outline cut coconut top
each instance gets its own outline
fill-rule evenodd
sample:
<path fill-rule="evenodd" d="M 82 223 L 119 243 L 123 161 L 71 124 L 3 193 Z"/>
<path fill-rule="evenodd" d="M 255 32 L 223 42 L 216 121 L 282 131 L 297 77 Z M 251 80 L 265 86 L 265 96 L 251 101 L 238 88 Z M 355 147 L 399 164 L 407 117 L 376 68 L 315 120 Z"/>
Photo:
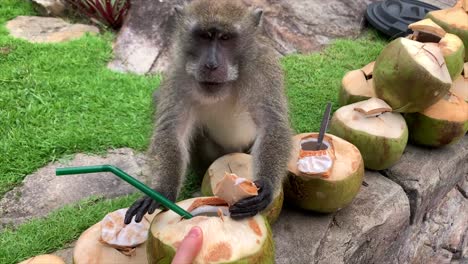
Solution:
<path fill-rule="evenodd" d="M 388 112 L 390 108 L 382 99 L 372 98 L 368 100 L 359 102 L 342 107 L 335 112 L 334 116 L 340 121 L 353 130 L 364 132 L 376 136 L 388 138 L 400 138 L 406 129 L 406 124 L 404 119 L 401 114 Z M 363 112 L 362 108 L 366 109 L 368 113 L 374 113 L 372 114 L 367 114 Z M 379 113 L 383 113 L 377 116 L 374 115 Z"/>
<path fill-rule="evenodd" d="M 459 7 L 464 9 L 462 10 L 466 10 L 464 11 L 468 12 L 468 0 L 459 0 L 455 5 L 454 7 Z"/>
<path fill-rule="evenodd" d="M 416 36 L 419 32 L 420 32 L 433 35 L 438 37 L 439 39 L 444 37 L 446 33 L 445 30 L 430 19 L 424 19 L 419 21 L 418 21 L 409 25 L 408 28 L 409 28 L 414 31 Z"/>
<path fill-rule="evenodd" d="M 444 56 L 448 56 L 456 52 L 463 46 L 463 42 L 462 41 L 458 36 L 453 34 L 447 33 L 441 40 L 438 45 L 442 52 Z"/>
<path fill-rule="evenodd" d="M 49 254 L 45 254 L 43 255 L 39 255 L 23 261 L 17 264 L 65 264 L 65 263 L 60 257 L 53 255 Z"/>
<path fill-rule="evenodd" d="M 468 103 L 464 101 L 461 97 L 449 92 L 448 94 L 436 103 L 431 106 L 425 110 L 422 114 L 435 119 L 452 121 L 453 122 L 468 122 Z"/>
<path fill-rule="evenodd" d="M 466 101 L 468 101 L 468 78 L 464 78 L 464 76 L 459 76 L 453 83 L 451 88 L 450 91 L 451 93 L 455 94 L 461 98 Z"/>
<path fill-rule="evenodd" d="M 404 38 L 399 38 L 402 44 L 407 51 L 409 55 L 413 57 L 415 61 L 424 68 L 435 77 L 442 82 L 447 83 L 452 83 L 450 75 L 446 65 L 445 64 L 445 60 L 441 51 L 439 47 L 435 45 L 430 45 L 430 43 L 423 43 L 416 41 L 411 40 Z"/>
<path fill-rule="evenodd" d="M 365 68 L 365 70 L 354 70 L 346 73 L 342 80 L 342 86 L 349 94 L 356 95 L 371 97 L 375 97 L 375 91 L 373 85 L 373 79 L 368 79 L 368 75 L 366 75 L 365 71 L 368 72 L 370 68 Z"/>
<path fill-rule="evenodd" d="M 213 193 L 217 196 L 224 200 L 230 205 L 232 205 L 242 199 L 258 195 L 258 190 L 255 184 L 250 180 L 246 178 L 239 177 L 235 174 L 225 172 L 224 177 L 217 183 Z"/>
<path fill-rule="evenodd" d="M 335 159 L 333 163 L 333 167 L 328 178 L 323 178 L 320 174 L 315 176 L 302 173 L 298 170 L 297 166 L 301 145 L 302 138 L 312 135 L 318 136 L 318 133 L 302 133 L 304 134 L 299 134 L 293 137 L 293 146 L 291 156 L 288 165 L 288 169 L 292 174 L 306 178 L 319 178 L 326 181 L 339 181 L 344 179 L 357 171 L 362 164 L 362 158 L 358 149 L 350 143 L 340 138 L 330 134 L 325 134 L 329 139 L 326 143 L 334 148 Z"/>
<path fill-rule="evenodd" d="M 376 98 L 371 98 L 369 99 L 364 101 L 356 106 L 355 106 L 354 110 L 359 112 L 369 117 L 370 116 L 374 116 L 379 115 L 386 112 L 392 112 L 392 109 L 387 103 L 380 99 Z"/>
<path fill-rule="evenodd" d="M 241 220 L 234 220 L 227 216 L 221 217 L 197 216 L 187 220 L 181 219 L 179 215 L 171 211 L 167 211 L 157 215 L 150 229 L 151 235 L 158 239 L 163 243 L 175 249 L 177 249 L 181 242 L 192 227 L 197 226 L 201 228 L 203 233 L 203 243 L 202 248 L 193 263 L 226 263 L 245 258 L 261 252 L 263 246 L 269 234 L 267 228 L 266 223 L 263 217 L 259 215 L 249 218 Z M 208 205 L 203 200 L 212 198 L 202 197 L 187 200 L 177 203 L 181 207 L 186 210 L 195 203 Z"/>
<path fill-rule="evenodd" d="M 436 20 L 440 20 L 453 26 L 460 29 L 468 30 L 468 23 L 466 22 L 468 19 L 468 15 L 463 8 L 459 7 L 455 7 L 451 8 L 434 11 L 429 12 L 428 15 L 432 15 Z"/>
<path fill-rule="evenodd" d="M 127 209 L 121 209 L 108 214 L 107 214 L 101 222 L 101 238 L 103 242 L 107 244 L 112 246 L 123 247 L 135 247 L 145 242 L 147 238 L 147 234 L 149 229 L 150 223 L 146 218 L 143 218 L 141 222 L 137 223 L 134 221 L 127 225 L 124 224 L 124 220 Z"/>
<path fill-rule="evenodd" d="M 208 170 L 208 174 L 210 179 L 211 187 L 214 193 L 216 186 L 223 178 L 226 172 L 234 173 L 238 176 L 249 180 L 253 180 L 253 159 L 251 155 L 243 153 L 233 153 L 221 157 L 211 164 Z"/>

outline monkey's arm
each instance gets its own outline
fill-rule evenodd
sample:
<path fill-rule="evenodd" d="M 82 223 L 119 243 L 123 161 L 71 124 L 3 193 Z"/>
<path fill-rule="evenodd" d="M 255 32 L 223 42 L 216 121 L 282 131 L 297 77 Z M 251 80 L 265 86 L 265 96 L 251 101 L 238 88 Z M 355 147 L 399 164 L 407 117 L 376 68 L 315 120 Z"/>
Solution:
<path fill-rule="evenodd" d="M 272 201 L 273 196 L 277 194 L 281 189 L 283 179 L 286 174 L 287 163 L 290 155 L 291 135 L 286 104 L 284 98 L 280 95 L 270 94 L 272 98 L 269 98 L 259 105 L 257 112 L 253 113 L 259 130 L 256 140 L 252 149 L 252 153 L 254 161 L 254 172 L 255 182 L 260 189 L 258 194 L 260 195 L 241 200 L 230 208 L 232 218 L 242 218 L 252 216 L 265 209 Z"/>
<path fill-rule="evenodd" d="M 148 151 L 148 156 L 150 168 L 150 174 L 154 180 L 151 185 L 157 191 L 172 201 L 175 201 L 184 176 L 189 157 L 188 150 L 188 143 L 193 127 L 189 109 L 184 108 L 182 103 L 175 100 L 171 100 L 172 94 L 164 90 L 160 93 L 166 100 L 159 100 L 157 110 L 156 125 L 151 144 Z M 129 224 L 133 216 L 135 216 L 135 221 L 140 222 L 143 217 L 147 212 L 152 214 L 159 205 L 159 204 L 152 199 L 146 196 L 136 201 L 128 210 L 125 217 L 125 224 Z"/>

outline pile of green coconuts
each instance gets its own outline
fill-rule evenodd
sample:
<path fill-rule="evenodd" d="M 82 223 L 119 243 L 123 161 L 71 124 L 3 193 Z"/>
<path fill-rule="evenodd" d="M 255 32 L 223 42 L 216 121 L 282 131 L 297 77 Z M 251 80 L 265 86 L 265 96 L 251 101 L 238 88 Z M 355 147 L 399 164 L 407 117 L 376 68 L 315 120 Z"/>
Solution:
<path fill-rule="evenodd" d="M 466 47 L 468 47 L 468 14 L 462 6 L 456 6 L 448 9 L 429 12 L 425 19 L 409 25 L 414 33 L 406 37 L 397 38 L 387 45 L 376 59 L 361 69 L 348 72 L 344 77 L 339 95 L 339 102 L 342 107 L 335 112 L 330 125 L 330 132 L 354 144 L 360 151 L 363 157 L 365 168 L 373 170 L 381 170 L 389 168 L 399 160 L 408 142 L 429 148 L 438 148 L 453 144 L 464 137 L 468 129 L 468 68 Z M 373 113 L 358 112 L 361 106 L 368 106 Z"/>

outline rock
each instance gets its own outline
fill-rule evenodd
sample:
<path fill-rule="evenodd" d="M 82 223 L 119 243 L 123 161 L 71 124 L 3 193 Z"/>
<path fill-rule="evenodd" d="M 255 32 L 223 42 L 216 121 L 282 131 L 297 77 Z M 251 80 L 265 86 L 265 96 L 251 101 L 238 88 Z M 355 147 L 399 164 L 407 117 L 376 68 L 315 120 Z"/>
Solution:
<path fill-rule="evenodd" d="M 376 172 L 366 172 L 364 180 L 368 186 L 364 186 L 350 205 L 334 214 L 320 215 L 284 208 L 278 220 L 273 226 L 276 249 L 276 263 L 376 263 L 377 259 L 381 258 L 397 237 L 400 230 L 406 229 L 409 223 L 409 204 L 408 199 L 401 187 Z"/>
<path fill-rule="evenodd" d="M 72 264 L 73 262 L 73 252 L 76 242 L 75 242 L 71 244 L 62 249 L 52 253 L 52 254 L 57 256 L 61 258 L 68 264 Z"/>
<path fill-rule="evenodd" d="M 368 4 L 377 0 L 361 0 L 345 1 L 341 0 L 317 1 L 299 0 L 295 1 L 279 0 L 242 0 L 246 5 L 264 8 L 264 27 L 266 35 L 272 40 L 277 51 L 282 54 L 286 54 L 299 52 L 306 53 L 318 50 L 335 38 L 358 36 L 363 28 L 364 12 Z M 128 14 L 128 19 L 124 24 L 114 46 L 115 59 L 109 65 L 110 69 L 126 72 L 133 72 L 141 74 L 163 71 L 167 66 L 169 42 L 173 19 L 173 6 L 189 2 L 188 0 L 166 1 L 154 1 L 134 0 Z"/>
<path fill-rule="evenodd" d="M 403 187 L 409 198 L 411 207 L 411 224 L 420 223 L 423 219 L 425 214 L 440 203 L 441 199 L 463 179 L 464 175 L 468 174 L 468 136 L 464 136 L 458 143 L 441 148 L 434 149 L 422 148 L 408 145 L 400 161 L 392 167 L 383 172 L 387 177 Z"/>
<path fill-rule="evenodd" d="M 35 8 L 41 15 L 46 16 L 60 16 L 64 15 L 65 5 L 62 0 L 32 0 L 32 4 L 33 3 Z"/>
<path fill-rule="evenodd" d="M 425 220 L 420 224 L 410 226 L 406 231 L 402 232 L 402 236 L 397 241 L 380 263 L 451 263 L 458 261 L 468 260 L 468 220 L 468 200 L 454 187 L 442 200 L 440 204 L 425 216 Z"/>
<path fill-rule="evenodd" d="M 63 42 L 79 38 L 87 33 L 94 34 L 98 34 L 100 30 L 96 27 L 82 24 L 71 24 L 59 18 L 42 17 L 32 16 L 19 16 L 14 19 L 7 22 L 6 26 L 12 36 L 30 41 L 36 43 L 50 43 Z"/>
<path fill-rule="evenodd" d="M 442 9 L 447 9 L 445 8 L 453 7 L 457 1 L 458 0 L 423 0 L 423 2 L 425 2 L 429 4 L 433 5 Z"/>
<path fill-rule="evenodd" d="M 0 201 L 0 225 L 8 223 L 16 225 L 30 218 L 44 216 L 50 212 L 66 205 L 77 202 L 87 197 L 95 195 L 110 198 L 121 196 L 137 191 L 136 189 L 127 183 L 110 173 L 100 173 L 77 175 L 59 176 L 55 176 L 55 168 L 62 167 L 83 166 L 109 164 L 117 166 L 129 174 L 145 182 L 142 178 L 142 172 L 146 163 L 143 154 L 136 153 L 132 150 L 127 148 L 122 148 L 109 151 L 106 156 L 92 156 L 84 154 L 78 154 L 70 161 L 62 163 L 58 162 L 51 163 L 25 178 L 21 186 L 15 188 L 6 194 Z"/>

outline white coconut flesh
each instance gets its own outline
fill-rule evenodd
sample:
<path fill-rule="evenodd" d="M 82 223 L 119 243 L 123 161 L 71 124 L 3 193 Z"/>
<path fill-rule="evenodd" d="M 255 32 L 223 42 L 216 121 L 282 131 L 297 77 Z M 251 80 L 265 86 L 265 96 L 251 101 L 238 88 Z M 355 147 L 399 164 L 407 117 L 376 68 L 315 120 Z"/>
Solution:
<path fill-rule="evenodd" d="M 303 157 L 299 158 L 297 162 L 297 169 L 303 173 L 310 174 L 318 174 L 325 173 L 330 170 L 333 165 L 334 159 L 332 144 L 330 138 L 324 138 L 321 147 L 318 146 L 318 138 L 314 137 L 308 137 L 301 140 L 300 143 L 302 150 L 311 153 Z"/>
<path fill-rule="evenodd" d="M 336 118 L 351 129 L 380 137 L 395 139 L 400 138 L 405 131 L 406 124 L 404 119 L 400 114 L 391 112 L 391 107 L 381 99 L 375 98 L 371 98 L 371 99 L 342 107 L 335 112 Z"/>
<path fill-rule="evenodd" d="M 186 235 L 192 227 L 197 226 L 201 228 L 203 232 L 203 246 L 193 263 L 216 263 L 236 261 L 256 254 L 260 252 L 268 236 L 268 230 L 264 219 L 260 214 L 248 219 L 238 220 L 234 220 L 227 216 L 218 217 L 216 216 L 197 216 L 190 219 L 181 219 L 181 217 L 172 211 L 167 211 L 157 215 L 154 220 L 150 230 L 153 236 L 158 239 L 164 244 L 169 246 L 176 250 Z M 183 201 L 178 203 L 179 206 L 187 210 L 197 204 L 201 204 L 198 207 L 209 205 L 214 206 L 226 206 L 222 205 L 210 204 L 209 200 L 218 198 L 209 197 L 205 198 L 195 198 Z M 193 213 L 193 210 L 188 211 Z M 204 200 L 204 202 L 199 201 Z"/>
<path fill-rule="evenodd" d="M 433 105 L 426 109 L 423 114 L 427 116 L 435 119 L 444 120 L 455 122 L 468 122 L 468 103 L 458 96 L 454 94 L 449 92 L 447 95 Z"/>
<path fill-rule="evenodd" d="M 314 175 L 303 173 L 297 169 L 297 162 L 300 152 L 302 139 L 301 135 L 305 136 L 311 134 L 303 134 L 293 137 L 293 144 L 291 158 L 288 164 L 288 169 L 291 173 L 304 179 L 311 178 L 309 179 L 318 178 L 331 182 L 336 181 L 340 181 L 348 177 L 357 171 L 362 161 L 361 155 L 358 149 L 350 143 L 340 138 L 330 134 L 325 135 L 327 144 L 333 149 L 334 155 L 334 159 L 330 174 L 327 178 L 322 177 L 320 174 Z M 312 133 L 312 135 L 318 136 L 318 133 Z"/>
<path fill-rule="evenodd" d="M 375 91 L 373 82 L 372 75 L 366 75 L 366 72 L 370 73 L 368 68 L 362 68 L 364 69 L 350 71 L 344 76 L 342 82 L 342 86 L 349 94 L 353 95 L 371 97 L 375 97 Z"/>

